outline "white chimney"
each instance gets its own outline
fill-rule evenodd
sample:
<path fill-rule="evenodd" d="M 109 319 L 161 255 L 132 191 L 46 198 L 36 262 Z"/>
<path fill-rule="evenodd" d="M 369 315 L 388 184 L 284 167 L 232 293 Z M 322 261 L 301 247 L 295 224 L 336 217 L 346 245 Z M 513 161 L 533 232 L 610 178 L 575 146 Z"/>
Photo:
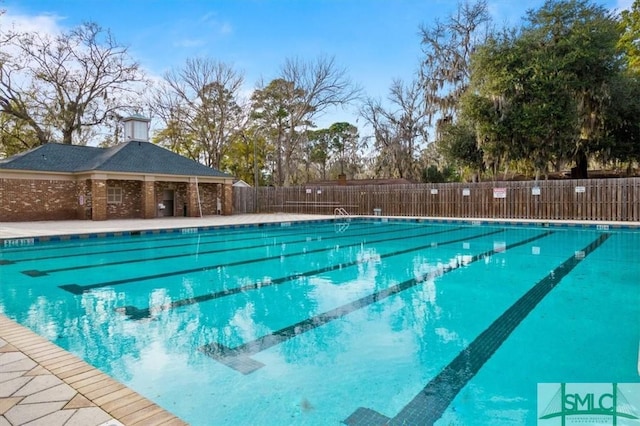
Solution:
<path fill-rule="evenodd" d="M 124 127 L 124 138 L 125 142 L 131 141 L 133 140 L 138 141 L 142 141 L 149 142 L 149 127 L 150 119 L 137 114 L 127 117 L 123 118 L 122 120 Z"/>

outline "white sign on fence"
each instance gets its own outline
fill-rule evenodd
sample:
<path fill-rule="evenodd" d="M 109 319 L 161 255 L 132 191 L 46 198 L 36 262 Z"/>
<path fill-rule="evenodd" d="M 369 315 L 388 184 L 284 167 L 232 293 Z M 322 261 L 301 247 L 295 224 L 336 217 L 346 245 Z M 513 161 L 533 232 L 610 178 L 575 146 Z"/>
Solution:
<path fill-rule="evenodd" d="M 470 189 L 468 188 L 463 188 L 462 191 L 462 196 L 470 196 Z"/>
<path fill-rule="evenodd" d="M 539 196 L 541 194 L 541 190 L 540 187 L 532 187 L 531 190 L 531 194 L 534 196 Z"/>
<path fill-rule="evenodd" d="M 493 188 L 493 198 L 499 199 L 504 198 L 506 198 L 507 188 Z"/>
<path fill-rule="evenodd" d="M 586 188 L 583 186 L 576 186 L 575 189 L 575 193 L 584 193 L 586 192 Z"/>
<path fill-rule="evenodd" d="M 434 188 L 430 190 L 431 195 L 437 195 L 438 193 L 438 189 L 436 189 Z"/>

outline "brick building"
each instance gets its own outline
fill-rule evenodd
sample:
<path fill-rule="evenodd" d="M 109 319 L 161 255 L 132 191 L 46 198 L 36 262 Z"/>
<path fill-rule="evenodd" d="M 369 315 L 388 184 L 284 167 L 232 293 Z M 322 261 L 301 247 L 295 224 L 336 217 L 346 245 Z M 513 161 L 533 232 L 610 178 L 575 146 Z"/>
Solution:
<path fill-rule="evenodd" d="M 142 218 L 146 219 L 164 216 L 185 216 L 194 217 L 217 214 L 231 215 L 232 211 L 232 176 L 181 156 L 147 141 L 147 119 L 135 116 L 125 119 L 125 134 L 129 140 L 113 147 L 105 148 L 49 143 L 0 161 L 0 221 L 62 220 L 79 219 L 97 220 Z"/>

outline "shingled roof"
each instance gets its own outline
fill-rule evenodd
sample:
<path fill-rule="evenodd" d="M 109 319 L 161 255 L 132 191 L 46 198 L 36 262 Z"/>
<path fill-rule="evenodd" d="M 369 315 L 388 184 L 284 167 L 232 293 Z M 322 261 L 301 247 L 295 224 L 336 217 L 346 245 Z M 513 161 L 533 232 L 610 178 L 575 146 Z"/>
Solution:
<path fill-rule="evenodd" d="M 120 172 L 190 176 L 202 176 L 231 178 L 231 175 L 206 166 L 151 143 L 140 141 L 130 141 L 108 148 L 101 148 L 53 143 L 42 145 L 28 151 L 0 161 L 0 169 L 51 172 L 77 173 L 98 171 L 107 172 Z"/>

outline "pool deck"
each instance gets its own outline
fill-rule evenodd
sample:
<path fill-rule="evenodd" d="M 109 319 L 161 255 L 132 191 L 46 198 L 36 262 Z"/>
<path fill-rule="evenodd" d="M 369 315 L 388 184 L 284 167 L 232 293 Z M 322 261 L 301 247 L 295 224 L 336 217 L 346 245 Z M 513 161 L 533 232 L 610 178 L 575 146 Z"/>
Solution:
<path fill-rule="evenodd" d="M 0 313 L 0 426 L 74 426 L 187 425 L 182 420 L 66 351 Z M 279 213 L 275 214 L 255 214 L 224 216 L 210 216 L 202 218 L 163 218 L 142 220 L 15 222 L 0 222 L 0 240 L 83 234 L 94 234 L 195 227 L 203 227 L 332 219 L 333 215 L 303 215 Z M 640 222 L 597 222 L 614 227 L 640 228 Z M 548 223 L 553 221 L 494 220 L 481 219 L 485 222 L 541 222 Z M 554 221 L 567 226 L 590 224 L 588 222 L 565 221 Z M 475 219 L 466 218 L 458 220 L 471 221 Z"/>
<path fill-rule="evenodd" d="M 206 216 L 202 218 L 192 218 L 178 217 L 147 219 L 130 219 L 99 221 L 81 220 L 57 221 L 13 222 L 0 222 L 0 239 L 21 238 L 83 234 L 92 234 L 109 233 L 125 231 L 155 230 L 160 229 L 219 226 L 232 225 L 245 225 L 289 221 L 300 221 L 309 220 L 332 219 L 334 215 L 303 215 L 279 213 L 272 214 L 250 214 L 223 216 Z"/>

